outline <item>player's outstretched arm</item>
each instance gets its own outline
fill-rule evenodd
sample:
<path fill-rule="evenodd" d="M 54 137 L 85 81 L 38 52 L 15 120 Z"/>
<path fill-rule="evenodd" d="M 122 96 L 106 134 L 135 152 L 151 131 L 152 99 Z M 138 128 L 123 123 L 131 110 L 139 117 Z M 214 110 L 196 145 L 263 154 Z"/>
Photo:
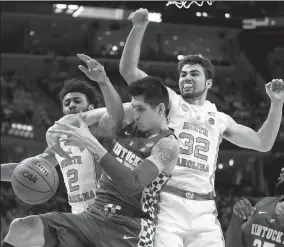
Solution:
<path fill-rule="evenodd" d="M 119 93 L 115 89 L 107 76 L 103 66 L 97 61 L 86 55 L 82 54 L 78 54 L 77 57 L 87 64 L 87 68 L 79 64 L 79 69 L 91 80 L 97 82 L 102 92 L 103 96 L 106 106 L 109 117 L 117 126 L 121 125 L 124 117 L 124 112 L 121 99 Z"/>
<path fill-rule="evenodd" d="M 224 138 L 233 143 L 241 147 L 252 149 L 263 152 L 271 151 L 277 136 L 280 127 L 282 116 L 282 111 L 284 99 L 284 84 L 283 80 L 276 79 L 266 85 L 266 91 L 270 98 L 271 102 L 270 109 L 266 120 L 258 132 L 255 131 L 245 126 L 238 124 L 230 117 L 226 115 L 225 116 L 227 120 L 227 127 L 223 134 Z"/>
<path fill-rule="evenodd" d="M 133 23 L 133 27 L 126 41 L 120 62 L 119 69 L 122 76 L 126 81 L 129 85 L 132 82 L 145 77 L 148 76 L 146 73 L 138 68 L 138 65 L 143 37 L 148 24 L 148 9 L 140 9 L 130 14 L 129 19 L 131 19 Z"/>
<path fill-rule="evenodd" d="M 247 221 L 254 212 L 255 210 L 247 199 L 242 199 L 236 203 L 233 208 L 233 212 L 226 234 L 226 241 L 225 246 L 228 247 L 245 247 L 243 240 L 243 228 L 245 225 Z"/>
<path fill-rule="evenodd" d="M 4 163 L 6 164 L 1 164 L 1 181 L 6 181 L 10 182 L 12 177 L 13 172 L 17 165 L 21 164 L 19 163 Z M 55 166 L 58 164 L 58 163 L 54 155 L 47 149 L 43 153 L 36 156 L 34 157 L 39 157 L 44 159 L 46 160 Z"/>

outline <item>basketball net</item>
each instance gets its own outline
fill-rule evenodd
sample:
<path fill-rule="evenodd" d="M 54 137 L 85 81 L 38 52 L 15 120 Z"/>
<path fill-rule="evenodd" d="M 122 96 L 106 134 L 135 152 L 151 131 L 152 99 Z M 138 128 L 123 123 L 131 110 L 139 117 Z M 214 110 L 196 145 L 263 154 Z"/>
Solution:
<path fill-rule="evenodd" d="M 202 1 L 200 3 L 196 1 L 168 1 L 166 5 L 167 6 L 174 4 L 177 7 L 181 9 L 182 8 L 184 8 L 189 9 L 192 4 L 195 4 L 200 7 L 204 5 L 202 4 L 205 2 L 207 2 L 208 5 L 212 5 L 213 1 Z"/>

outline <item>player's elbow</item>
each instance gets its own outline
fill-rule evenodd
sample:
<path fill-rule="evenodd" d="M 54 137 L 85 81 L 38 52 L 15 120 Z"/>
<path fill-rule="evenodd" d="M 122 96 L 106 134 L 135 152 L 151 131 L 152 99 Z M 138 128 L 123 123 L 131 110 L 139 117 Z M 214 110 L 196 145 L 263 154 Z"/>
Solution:
<path fill-rule="evenodd" d="M 122 186 L 121 189 L 126 196 L 133 196 L 142 192 L 143 190 L 144 189 L 140 186 L 136 185 L 129 186 L 131 185 L 126 185 L 128 186 Z"/>
<path fill-rule="evenodd" d="M 271 151 L 273 145 L 264 145 L 258 148 L 259 153 L 260 152 L 267 152 Z"/>

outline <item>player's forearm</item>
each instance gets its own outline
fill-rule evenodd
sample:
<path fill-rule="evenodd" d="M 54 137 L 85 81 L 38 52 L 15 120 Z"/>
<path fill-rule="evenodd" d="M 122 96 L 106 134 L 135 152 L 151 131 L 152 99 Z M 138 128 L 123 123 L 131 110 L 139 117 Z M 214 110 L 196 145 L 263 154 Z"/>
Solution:
<path fill-rule="evenodd" d="M 228 247 L 244 247 L 242 241 L 242 228 L 243 220 L 239 217 L 234 214 L 233 214 L 229 225 L 226 234 L 226 241 L 225 246 Z"/>
<path fill-rule="evenodd" d="M 263 150 L 265 151 L 269 151 L 271 150 L 273 146 L 279 131 L 280 126 L 282 117 L 282 114 L 283 102 L 280 102 L 272 101 L 271 104 L 267 119 L 266 120 L 258 132 L 258 134 L 261 140 L 261 145 Z"/>
<path fill-rule="evenodd" d="M 103 95 L 106 106 L 106 107 L 108 114 L 112 120 L 113 121 L 118 124 L 121 124 L 123 120 L 124 112 L 122 104 L 122 101 L 120 96 L 111 83 L 108 77 L 106 80 L 104 83 L 99 84 Z"/>
<path fill-rule="evenodd" d="M 14 170 L 19 163 L 7 163 L 5 164 L 1 164 L 1 181 L 11 181 L 11 178 Z"/>
<path fill-rule="evenodd" d="M 120 62 L 119 69 L 119 70 L 121 74 L 127 82 L 128 84 L 132 82 L 132 79 L 139 69 L 138 68 L 138 64 L 140 56 L 141 48 L 141 46 L 144 34 L 147 27 L 147 25 L 143 26 L 136 26 L 134 25 L 126 41 Z"/>

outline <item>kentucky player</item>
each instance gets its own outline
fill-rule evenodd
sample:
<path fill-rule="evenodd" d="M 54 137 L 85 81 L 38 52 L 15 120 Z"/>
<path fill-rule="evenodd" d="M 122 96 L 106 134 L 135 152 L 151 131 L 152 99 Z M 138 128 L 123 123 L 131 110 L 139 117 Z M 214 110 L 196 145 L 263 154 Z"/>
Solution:
<path fill-rule="evenodd" d="M 223 138 L 241 147 L 257 150 L 263 152 L 269 151 L 272 147 L 276 138 L 280 126 L 284 96 L 284 85 L 283 80 L 274 80 L 266 85 L 266 91 L 271 100 L 271 106 L 267 119 L 258 132 L 237 123 L 228 115 L 217 111 L 215 105 L 206 100 L 207 93 L 213 84 L 214 68 L 209 60 L 199 55 L 188 55 L 178 63 L 180 96 L 168 88 L 170 100 L 170 112 L 168 116 L 168 127 L 173 128 L 180 143 L 180 155 L 172 176 L 161 195 L 160 212 L 158 218 L 158 224 L 155 239 L 155 245 L 159 247 L 166 247 L 185 246 L 189 247 L 206 246 L 215 247 L 224 245 L 222 232 L 217 217 L 217 212 L 214 200 L 215 195 L 214 184 L 217 157 L 220 143 Z M 120 64 L 120 71 L 122 75 L 129 84 L 136 80 L 146 77 L 148 75 L 138 68 L 141 44 L 148 22 L 148 10 L 140 9 L 129 16 L 133 23 L 133 27 L 126 41 Z"/>
<path fill-rule="evenodd" d="M 231 247 L 284 247 L 284 168 L 282 168 L 276 187 L 279 197 L 266 197 L 259 201 L 253 209 L 251 203 L 246 198 L 239 201 L 234 205 L 232 217 L 226 234 L 226 246 Z"/>

